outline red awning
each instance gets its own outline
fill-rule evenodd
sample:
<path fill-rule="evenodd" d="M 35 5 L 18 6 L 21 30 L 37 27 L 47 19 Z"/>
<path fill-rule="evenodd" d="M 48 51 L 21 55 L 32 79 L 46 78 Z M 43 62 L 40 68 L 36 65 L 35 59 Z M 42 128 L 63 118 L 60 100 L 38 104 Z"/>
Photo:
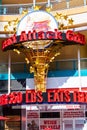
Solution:
<path fill-rule="evenodd" d="M 8 120 L 9 118 L 2 116 L 0 116 L 0 120 Z"/>

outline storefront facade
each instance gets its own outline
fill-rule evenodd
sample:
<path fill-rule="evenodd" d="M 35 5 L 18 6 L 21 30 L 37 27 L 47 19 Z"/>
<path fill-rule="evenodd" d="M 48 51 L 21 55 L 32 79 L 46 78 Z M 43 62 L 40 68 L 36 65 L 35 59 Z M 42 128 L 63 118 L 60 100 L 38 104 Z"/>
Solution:
<path fill-rule="evenodd" d="M 43 130 L 49 128 L 53 130 L 80 130 L 85 130 L 87 126 L 87 113 L 85 105 L 72 105 L 74 104 L 66 105 L 62 104 L 56 105 L 51 104 L 49 105 L 32 105 L 34 106 L 29 105 L 25 106 L 21 106 L 21 115 L 8 115 L 9 118 L 12 119 L 5 122 L 5 128 L 3 129 L 12 129 L 14 130 L 16 128 L 17 130 L 22 129 L 20 130 L 24 129 L 28 130 L 31 126 L 31 129 L 39 129 Z M 17 109 L 20 109 L 20 107 L 15 107 L 17 106 L 11 108 L 16 112 Z M 34 121 L 36 125 L 35 128 L 32 125 L 32 121 Z"/>
<path fill-rule="evenodd" d="M 8 64 L 2 65 L 0 66 L 4 68 L 8 67 L 8 72 L 0 75 L 1 77 L 0 83 L 1 87 L 0 103 L 1 109 L 1 114 L 8 118 L 5 120 L 0 122 L 1 130 L 60 130 L 86 130 L 87 128 L 87 70 L 86 59 L 87 55 L 86 51 L 87 47 L 86 42 L 86 38 L 84 34 L 78 31 L 74 31 L 74 29 L 70 29 L 58 30 L 60 29 L 58 21 L 55 19 L 59 17 L 59 15 L 57 12 L 55 18 L 54 15 L 42 10 L 38 11 L 34 10 L 26 14 L 20 21 L 17 27 L 16 33 L 10 36 L 2 42 L 2 54 L 8 54 Z M 23 60 L 24 56 L 19 56 L 13 52 L 21 53 L 25 55 L 25 59 L 28 64 L 28 66 L 23 62 L 21 63 L 21 59 Z M 30 72 L 35 74 L 28 73 L 30 67 Z M 64 14 L 65 19 L 62 19 L 63 22 L 66 18 Z M 19 60 L 20 64 L 17 64 Z M 71 23 L 73 21 L 71 18 Z"/>

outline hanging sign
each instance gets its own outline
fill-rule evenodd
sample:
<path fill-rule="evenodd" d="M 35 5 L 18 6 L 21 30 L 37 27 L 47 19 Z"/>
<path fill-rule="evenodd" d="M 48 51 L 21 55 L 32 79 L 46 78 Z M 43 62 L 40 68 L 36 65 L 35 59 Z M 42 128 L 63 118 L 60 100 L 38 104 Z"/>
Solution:
<path fill-rule="evenodd" d="M 32 43 L 28 41 L 32 41 L 47 40 L 53 40 L 53 43 L 57 43 L 58 39 L 62 44 L 67 45 L 77 44 L 84 45 L 86 42 L 85 37 L 84 35 L 77 32 L 73 32 L 72 30 L 68 30 L 64 33 L 63 31 L 58 30 L 58 24 L 54 17 L 50 14 L 44 11 L 35 11 L 30 13 L 29 13 L 23 17 L 19 24 L 18 25 L 17 29 L 17 33 L 15 34 L 11 37 L 10 37 L 4 41 L 2 43 L 2 50 L 4 51 L 8 49 L 14 49 L 14 47 L 17 43 L 18 45 L 19 43 L 20 47 L 23 47 L 22 43 L 25 42 L 29 42 L 28 44 Z M 46 48 L 49 45 L 48 42 L 47 42 L 45 46 Z M 36 17 L 37 16 L 39 17 Z"/>
<path fill-rule="evenodd" d="M 70 30 L 69 30 L 65 33 L 61 32 L 57 29 L 55 29 L 53 33 L 53 31 L 42 32 L 44 31 L 37 32 L 34 30 L 33 32 L 29 31 L 27 35 L 25 31 L 23 31 L 22 30 L 21 35 L 17 36 L 14 34 L 13 36 L 2 42 L 2 49 L 3 51 L 7 49 L 14 48 L 13 45 L 17 44 L 19 43 L 22 47 L 24 46 L 20 43 L 31 41 L 40 40 L 60 40 L 60 43 L 62 40 L 62 44 L 67 45 L 77 44 L 84 45 L 86 43 L 85 40 L 85 36 L 79 33 L 77 33 L 77 34 Z"/>

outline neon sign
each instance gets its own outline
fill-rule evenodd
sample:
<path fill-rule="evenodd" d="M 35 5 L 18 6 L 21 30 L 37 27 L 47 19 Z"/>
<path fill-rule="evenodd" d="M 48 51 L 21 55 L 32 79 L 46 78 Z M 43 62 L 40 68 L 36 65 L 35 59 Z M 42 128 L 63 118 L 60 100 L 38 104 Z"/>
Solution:
<path fill-rule="evenodd" d="M 85 36 L 79 33 L 76 33 L 70 30 L 69 30 L 65 33 L 62 32 L 57 29 L 55 29 L 53 33 L 53 31 L 42 32 L 44 31 L 36 32 L 34 29 L 33 32 L 29 31 L 26 35 L 26 32 L 24 31 L 21 32 L 21 35 L 17 36 L 16 35 L 15 33 L 13 36 L 2 42 L 2 50 L 5 50 L 9 47 L 13 45 L 18 43 L 21 44 L 23 42 L 38 40 L 61 40 L 65 42 L 65 44 L 69 44 L 69 45 L 73 44 L 77 44 L 84 45 L 86 43 L 85 38 Z"/>
<path fill-rule="evenodd" d="M 49 104 L 50 103 L 54 104 L 57 103 L 55 104 L 60 103 L 87 103 L 87 92 L 84 92 L 74 91 L 71 93 L 70 91 L 64 90 L 50 89 L 52 90 L 46 90 L 48 91 L 43 93 L 40 91 L 36 92 L 33 90 L 26 90 L 26 93 L 23 94 L 22 92 L 13 92 L 9 94 L 4 94 L 0 96 L 0 106 L 5 105 L 9 105 L 24 104 L 41 104 L 45 103 Z"/>

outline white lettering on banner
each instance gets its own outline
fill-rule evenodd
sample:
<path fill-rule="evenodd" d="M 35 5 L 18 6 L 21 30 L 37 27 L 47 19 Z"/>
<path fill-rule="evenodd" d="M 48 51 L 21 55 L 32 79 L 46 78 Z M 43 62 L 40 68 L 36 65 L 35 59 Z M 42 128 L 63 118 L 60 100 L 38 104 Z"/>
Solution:
<path fill-rule="evenodd" d="M 73 110 L 67 110 L 69 111 L 64 111 L 63 114 L 63 118 L 72 118 L 77 117 L 82 118 L 80 117 L 85 117 L 85 115 L 84 111 L 80 110 L 75 110 L 71 111 Z"/>

